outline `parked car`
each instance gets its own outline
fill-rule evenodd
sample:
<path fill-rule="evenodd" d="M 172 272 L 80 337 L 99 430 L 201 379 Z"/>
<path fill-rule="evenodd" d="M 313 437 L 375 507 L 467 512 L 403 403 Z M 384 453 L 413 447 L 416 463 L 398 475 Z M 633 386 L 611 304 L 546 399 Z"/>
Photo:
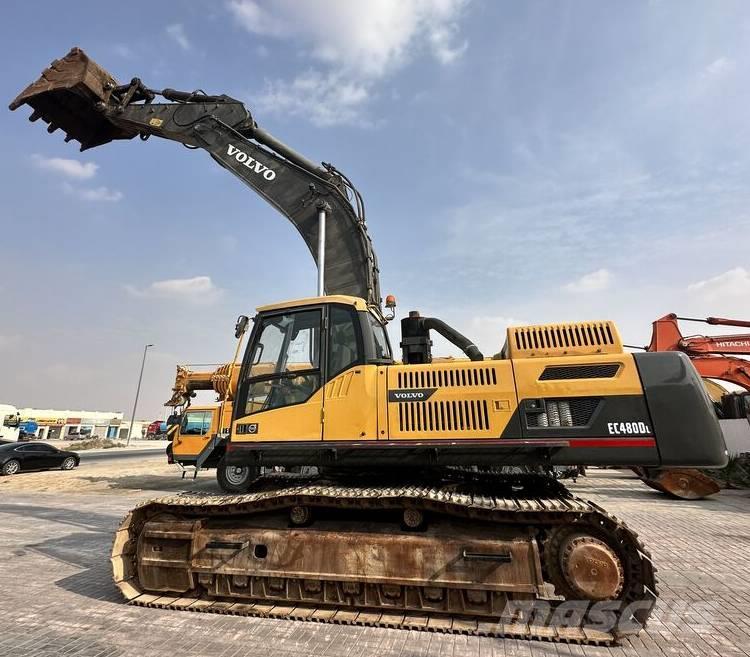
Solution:
<path fill-rule="evenodd" d="M 61 450 L 49 444 L 37 442 L 33 443 L 13 443 L 0 445 L 0 475 L 13 475 L 20 471 L 41 470 L 59 468 L 63 470 L 71 470 L 79 465 L 79 456 L 74 452 Z"/>

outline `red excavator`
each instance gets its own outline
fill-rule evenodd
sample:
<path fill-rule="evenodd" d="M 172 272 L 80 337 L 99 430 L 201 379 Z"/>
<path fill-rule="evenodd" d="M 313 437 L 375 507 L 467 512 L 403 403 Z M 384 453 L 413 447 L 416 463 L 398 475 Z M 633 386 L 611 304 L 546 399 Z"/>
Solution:
<path fill-rule="evenodd" d="M 741 355 L 750 355 L 750 334 L 740 334 L 716 336 L 697 335 L 684 337 L 679 329 L 678 321 L 702 322 L 709 325 L 732 326 L 750 328 L 750 322 L 717 317 L 699 318 L 681 317 L 671 312 L 652 323 L 652 338 L 645 351 L 682 351 L 689 357 L 706 384 L 707 389 L 715 404 L 718 415 L 723 419 L 746 418 L 750 413 L 750 361 L 736 356 Z M 664 470 L 656 468 L 633 468 L 645 484 L 679 499 L 700 499 L 719 492 L 720 488 L 715 481 L 697 469 L 680 469 Z M 743 388 L 744 392 L 730 392 L 713 382 L 714 379 L 730 383 Z"/>

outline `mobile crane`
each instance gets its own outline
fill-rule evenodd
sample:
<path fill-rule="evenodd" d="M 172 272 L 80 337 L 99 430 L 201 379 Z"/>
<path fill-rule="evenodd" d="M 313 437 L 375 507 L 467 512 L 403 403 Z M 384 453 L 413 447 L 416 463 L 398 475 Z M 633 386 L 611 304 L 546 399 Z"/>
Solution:
<path fill-rule="evenodd" d="M 222 460 L 231 425 L 233 393 L 236 387 L 239 368 L 232 363 L 224 363 L 209 372 L 196 371 L 178 365 L 172 397 L 164 404 L 174 410 L 168 421 L 168 438 L 171 442 L 167 447 L 168 462 L 179 464 L 184 477 L 190 467 L 195 475 L 202 468 L 217 468 L 217 480 L 220 486 L 224 487 L 223 477 L 228 473 L 233 479 L 243 472 L 233 466 L 229 469 L 223 466 Z M 198 391 L 210 391 L 217 392 L 216 403 L 211 405 L 193 405 L 192 400 Z"/>
<path fill-rule="evenodd" d="M 310 478 L 283 474 L 259 477 L 227 497 L 181 496 L 150 501 L 129 513 L 116 532 L 112 555 L 114 579 L 127 601 L 144 606 L 605 644 L 644 626 L 656 599 L 654 569 L 647 550 L 627 526 L 594 504 L 576 498 L 551 477 L 486 473 L 486 466 L 575 464 L 640 465 L 651 467 L 721 467 L 727 453 L 712 405 L 690 360 L 681 352 L 626 354 L 614 323 L 597 321 L 510 328 L 501 354 L 488 360 L 470 340 L 440 320 L 411 313 L 401 321 L 401 363 L 395 361 L 384 324 L 393 317 L 394 299 L 381 308 L 377 263 L 366 228 L 363 200 L 349 180 L 330 164 L 316 165 L 261 129 L 241 102 L 228 97 L 166 89 L 158 93 L 170 103 L 153 103 L 157 94 L 136 78 L 123 86 L 76 48 L 12 101 L 11 109 L 30 104 L 33 114 L 88 149 L 118 139 L 161 137 L 203 150 L 272 204 L 297 227 L 318 265 L 318 296 L 258 307 L 239 373 L 225 462 L 258 471 L 262 466 L 318 466 L 322 472 Z M 453 362 L 432 362 L 431 332 L 441 333 L 467 356 Z"/>

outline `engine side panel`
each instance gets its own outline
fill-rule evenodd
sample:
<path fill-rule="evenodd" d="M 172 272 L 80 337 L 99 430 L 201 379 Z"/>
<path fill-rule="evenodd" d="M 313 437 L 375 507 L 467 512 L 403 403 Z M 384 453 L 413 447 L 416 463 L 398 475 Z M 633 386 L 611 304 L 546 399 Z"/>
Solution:
<path fill-rule="evenodd" d="M 349 439 L 374 440 L 378 438 L 378 418 L 376 410 L 378 403 L 378 380 L 382 375 L 382 369 L 376 365 L 358 365 L 341 373 L 326 384 L 324 388 L 324 417 L 323 436 L 324 440 L 345 440 Z"/>
<path fill-rule="evenodd" d="M 384 401 L 387 405 L 388 439 L 393 440 L 416 440 L 495 439 L 507 430 L 515 415 L 517 404 L 512 364 L 506 360 L 471 362 L 462 360 L 448 363 L 444 362 L 427 365 L 395 365 L 386 368 L 387 384 L 387 396 Z"/>
<path fill-rule="evenodd" d="M 680 352 L 648 352 L 634 355 L 643 384 L 646 399 L 657 435 L 662 466 L 722 468 L 727 462 L 727 452 L 722 432 L 711 401 L 700 377 L 687 355 Z"/>

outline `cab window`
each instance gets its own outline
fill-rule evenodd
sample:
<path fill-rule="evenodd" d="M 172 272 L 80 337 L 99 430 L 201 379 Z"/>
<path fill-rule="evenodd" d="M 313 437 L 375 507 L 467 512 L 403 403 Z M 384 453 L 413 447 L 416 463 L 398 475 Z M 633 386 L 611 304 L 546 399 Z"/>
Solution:
<path fill-rule="evenodd" d="M 375 355 L 377 360 L 392 361 L 392 356 L 391 351 L 385 328 L 378 320 L 369 313 L 368 312 L 367 316 L 371 326 L 374 339 Z"/>
<path fill-rule="evenodd" d="M 187 411 L 183 417 L 180 432 L 183 435 L 205 435 L 210 432 L 211 424 L 211 419 L 212 413 L 209 411 Z"/>
<path fill-rule="evenodd" d="M 320 387 L 320 340 L 322 317 L 320 308 L 274 315 L 264 318 L 251 354 L 244 386 L 247 395 L 245 401 L 245 415 L 304 402 Z"/>
<path fill-rule="evenodd" d="M 362 348 L 358 339 L 357 326 L 358 319 L 356 313 L 348 308 L 337 306 L 332 306 L 329 313 L 328 374 L 328 381 L 353 365 L 362 362 Z"/>

